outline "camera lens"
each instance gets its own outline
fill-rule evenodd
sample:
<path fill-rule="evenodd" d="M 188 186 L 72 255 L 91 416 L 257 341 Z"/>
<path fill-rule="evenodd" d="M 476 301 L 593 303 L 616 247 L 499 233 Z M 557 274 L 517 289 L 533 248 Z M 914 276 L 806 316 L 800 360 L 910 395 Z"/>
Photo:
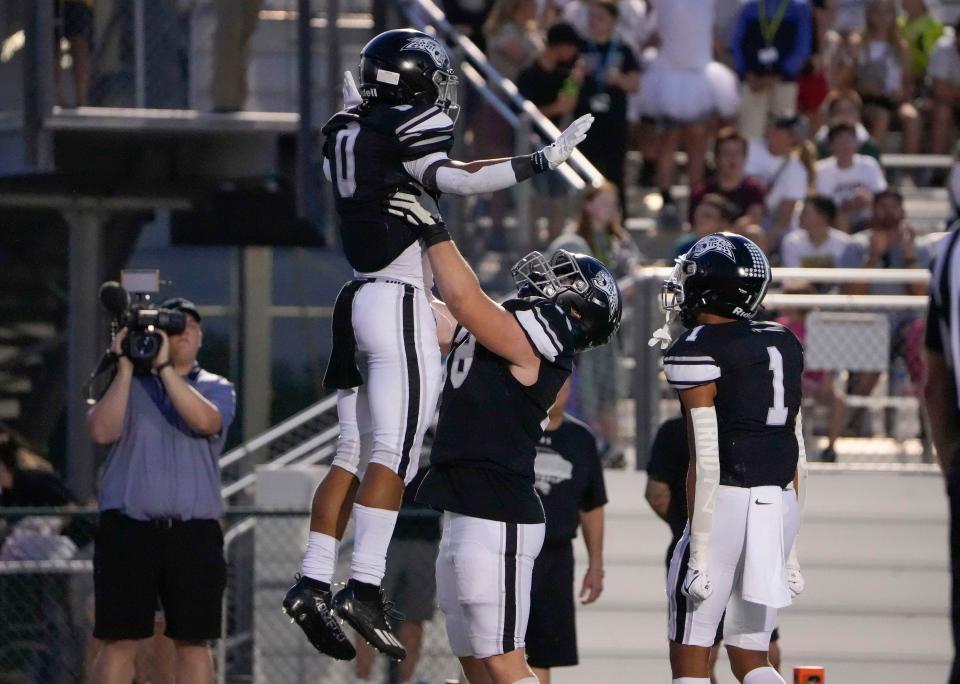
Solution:
<path fill-rule="evenodd" d="M 160 338 L 156 333 L 139 332 L 132 336 L 130 354 L 135 359 L 148 360 L 153 358 L 158 353 L 160 345 Z"/>

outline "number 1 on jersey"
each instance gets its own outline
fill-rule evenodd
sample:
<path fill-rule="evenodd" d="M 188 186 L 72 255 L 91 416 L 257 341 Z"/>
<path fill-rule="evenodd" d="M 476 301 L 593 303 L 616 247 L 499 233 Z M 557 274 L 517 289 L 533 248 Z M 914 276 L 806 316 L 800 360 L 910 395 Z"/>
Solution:
<path fill-rule="evenodd" d="M 788 410 L 785 405 L 783 358 L 779 350 L 774 346 L 769 346 L 767 350 L 770 360 L 769 369 L 773 374 L 773 406 L 768 409 L 766 425 L 781 426 L 786 424 L 788 416 Z"/>

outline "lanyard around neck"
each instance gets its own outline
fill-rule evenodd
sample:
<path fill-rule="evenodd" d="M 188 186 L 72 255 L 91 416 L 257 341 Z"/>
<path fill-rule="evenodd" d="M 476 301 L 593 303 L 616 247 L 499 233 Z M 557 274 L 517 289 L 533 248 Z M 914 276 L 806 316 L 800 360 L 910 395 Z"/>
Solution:
<path fill-rule="evenodd" d="M 768 20 L 766 14 L 766 4 L 767 0 L 758 0 L 759 21 L 761 34 L 767 47 L 772 45 L 775 37 L 781 25 L 787 10 L 792 0 L 781 0 L 779 5 L 772 19 Z"/>

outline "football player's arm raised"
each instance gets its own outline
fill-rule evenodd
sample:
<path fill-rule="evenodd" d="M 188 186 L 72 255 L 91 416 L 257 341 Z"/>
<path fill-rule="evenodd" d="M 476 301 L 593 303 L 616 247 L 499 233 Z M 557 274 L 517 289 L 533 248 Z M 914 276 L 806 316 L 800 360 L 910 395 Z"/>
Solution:
<path fill-rule="evenodd" d="M 584 140 L 593 120 L 593 116 L 588 114 L 577 119 L 551 144 L 533 154 L 508 158 L 462 162 L 450 159 L 445 152 L 438 151 L 403 163 L 407 173 L 430 191 L 458 195 L 470 195 L 497 191 L 510 187 L 530 178 L 536 174 L 557 168 L 569 158 L 578 144 Z M 423 132 L 414 135 L 427 135 Z M 426 138 L 424 144 L 430 141 Z"/>

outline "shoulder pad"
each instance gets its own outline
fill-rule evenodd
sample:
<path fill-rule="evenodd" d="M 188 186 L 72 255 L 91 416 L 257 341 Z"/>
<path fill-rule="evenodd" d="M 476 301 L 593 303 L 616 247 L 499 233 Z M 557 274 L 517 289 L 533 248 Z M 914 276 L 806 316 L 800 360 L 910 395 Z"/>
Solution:
<path fill-rule="evenodd" d="M 562 356 L 571 356 L 575 353 L 573 339 L 573 332 L 571 324 L 565 313 L 552 301 L 544 299 L 532 301 L 516 299 L 505 302 L 502 306 L 513 314 L 536 351 L 553 364 Z"/>
<path fill-rule="evenodd" d="M 322 134 L 326 136 L 337 130 L 341 129 L 347 126 L 348 124 L 359 120 L 358 108 L 351 108 L 339 112 L 330 118 L 321 130 Z"/>
<path fill-rule="evenodd" d="M 702 336 L 709 326 L 698 326 L 685 333 L 673 343 L 666 353 L 664 359 L 664 371 L 670 385 L 679 390 L 686 389 L 713 382 L 721 376 L 720 364 L 712 350 L 709 350 Z"/>

